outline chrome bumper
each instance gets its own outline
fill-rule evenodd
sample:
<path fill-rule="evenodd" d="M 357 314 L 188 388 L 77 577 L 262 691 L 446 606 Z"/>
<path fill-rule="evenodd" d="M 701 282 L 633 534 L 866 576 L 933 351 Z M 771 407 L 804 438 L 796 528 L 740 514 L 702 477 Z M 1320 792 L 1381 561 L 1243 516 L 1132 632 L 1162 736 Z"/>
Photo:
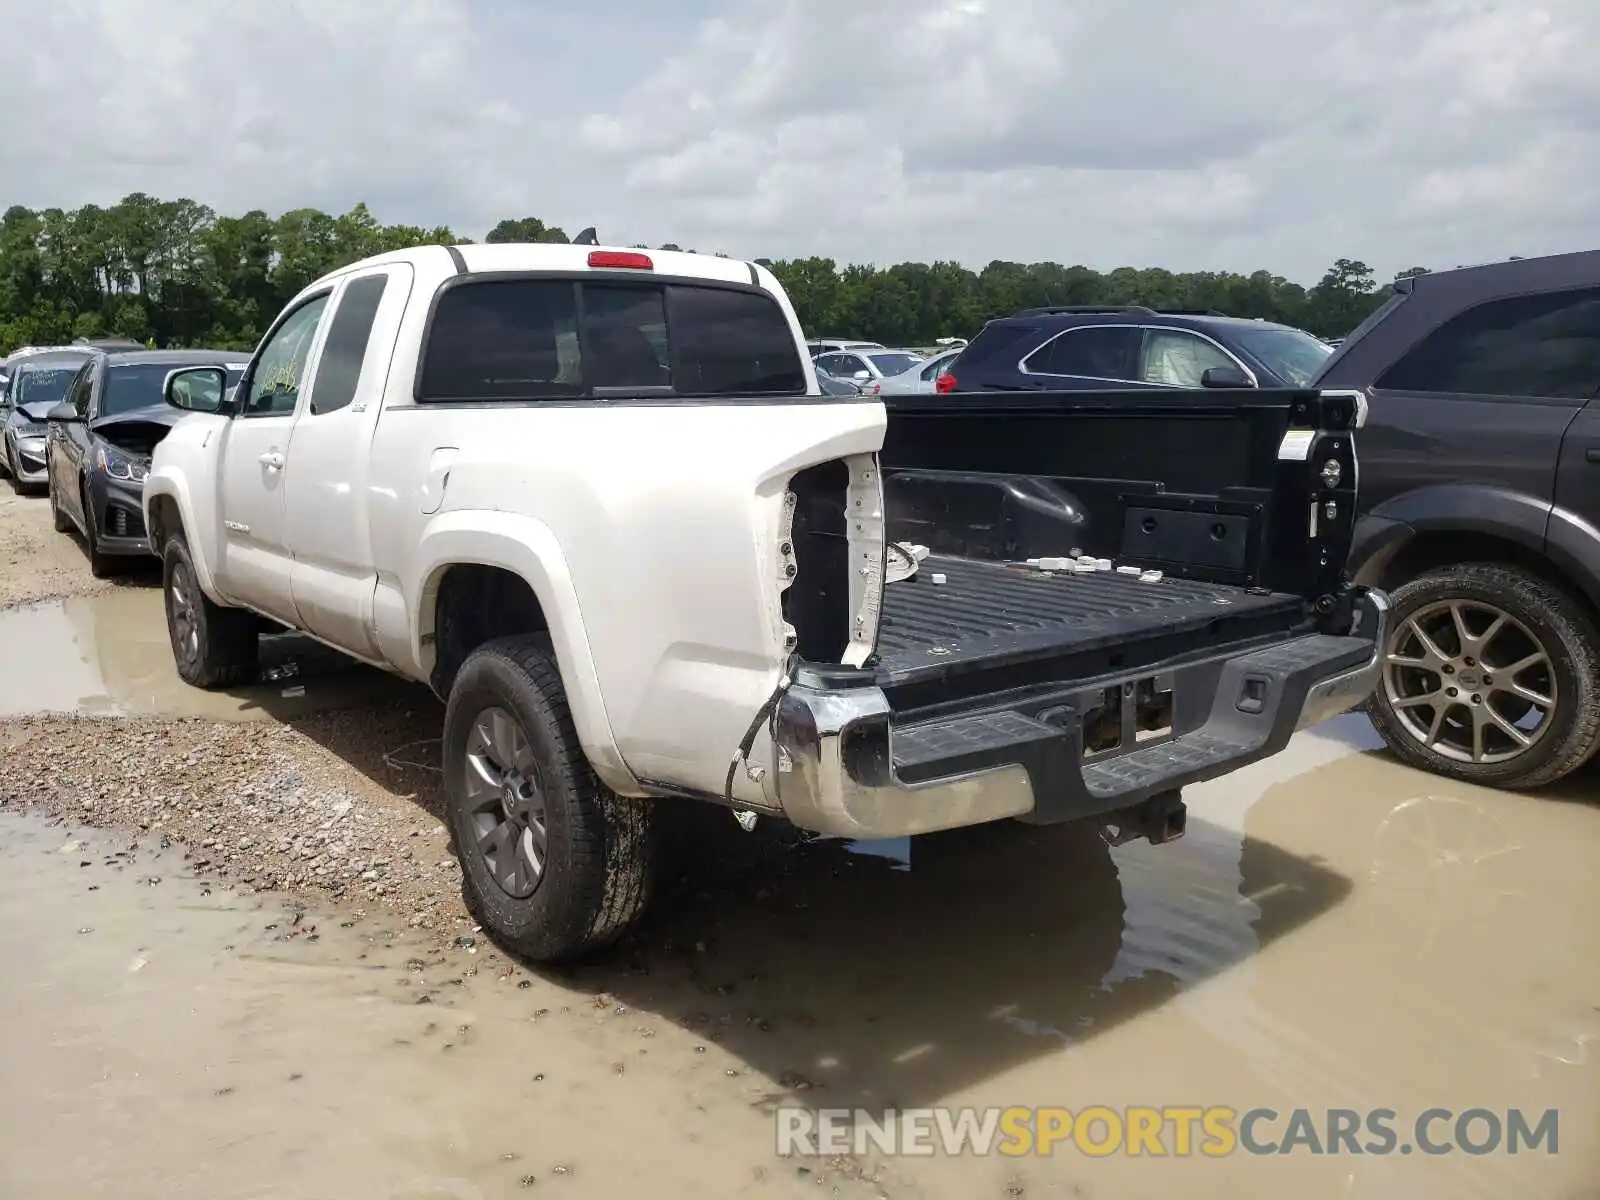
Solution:
<path fill-rule="evenodd" d="M 864 839 L 898 837 L 1016 817 L 1041 824 L 1084 818 L 1124 809 L 1156 794 L 1215 777 L 1280 751 L 1295 732 L 1360 706 L 1378 683 L 1389 624 L 1389 604 L 1383 594 L 1369 590 L 1357 603 L 1357 623 L 1346 638 L 1314 636 L 1175 670 L 1177 689 L 1213 688 L 1210 700 L 1187 706 L 1201 717 L 1169 740 L 1083 764 L 1078 727 L 1044 728 L 1030 712 L 1004 713 L 1001 725 L 1019 730 L 1015 761 L 994 763 L 978 770 L 957 770 L 925 781 L 903 782 L 894 764 L 895 713 L 880 687 L 841 685 L 837 672 L 799 673 L 777 708 L 773 791 L 785 817 L 798 827 L 829 835 Z M 1268 680 L 1262 709 L 1245 711 L 1237 700 L 1244 680 Z M 945 719 L 955 762 L 962 757 L 960 719 Z M 1372 646 L 1368 657 L 1352 668 L 1353 638 Z M 1048 743 L 1058 760 L 1041 771 L 1038 747 Z M 1105 689 L 1108 681 L 1099 680 L 1079 693 Z M 993 713 L 972 717 L 975 723 L 992 722 Z M 1034 705 L 1058 703 L 1055 696 Z"/>

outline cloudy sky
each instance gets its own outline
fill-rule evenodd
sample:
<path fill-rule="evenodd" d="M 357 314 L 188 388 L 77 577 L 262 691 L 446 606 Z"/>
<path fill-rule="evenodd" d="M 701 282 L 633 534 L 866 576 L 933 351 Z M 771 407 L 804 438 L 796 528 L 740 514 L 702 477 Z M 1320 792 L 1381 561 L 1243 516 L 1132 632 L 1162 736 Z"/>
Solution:
<path fill-rule="evenodd" d="M 1335 256 L 1362 258 L 1386 278 L 1397 270 L 1600 246 L 1600 0 L 656 0 L 0 0 L 0 205 L 59 206 L 112 202 L 129 191 L 196 198 L 224 212 L 368 204 L 380 220 L 449 225 L 476 238 L 500 217 L 533 215 L 573 231 L 593 223 L 606 241 L 681 244 L 748 257 L 817 254 L 875 263 L 952 258 L 977 267 L 994 258 L 1274 272 L 1313 283 Z"/>

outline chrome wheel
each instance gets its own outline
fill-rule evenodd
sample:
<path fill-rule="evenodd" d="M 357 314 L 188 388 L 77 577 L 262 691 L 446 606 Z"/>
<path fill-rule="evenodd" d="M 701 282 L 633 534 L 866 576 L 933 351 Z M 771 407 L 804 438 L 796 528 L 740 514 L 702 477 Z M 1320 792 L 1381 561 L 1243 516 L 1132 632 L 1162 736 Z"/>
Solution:
<path fill-rule="evenodd" d="M 482 710 L 472 722 L 463 766 L 466 799 L 477 850 L 497 885 L 514 899 L 527 899 L 542 882 L 548 851 L 546 808 L 531 745 L 517 720 L 505 708 L 491 707 Z"/>
<path fill-rule="evenodd" d="M 198 657 L 200 637 L 198 608 L 198 590 L 187 564 L 180 561 L 173 564 L 168 590 L 168 603 L 175 647 L 185 662 L 194 663 Z"/>
<path fill-rule="evenodd" d="M 1483 764 L 1503 762 L 1523 754 L 1540 741 L 1553 724 L 1558 698 L 1556 675 L 1550 651 L 1524 623 L 1497 606 L 1480 600 L 1450 599 L 1424 605 L 1397 625 L 1387 647 L 1383 681 L 1385 699 L 1402 729 L 1424 749 L 1454 761 Z"/>

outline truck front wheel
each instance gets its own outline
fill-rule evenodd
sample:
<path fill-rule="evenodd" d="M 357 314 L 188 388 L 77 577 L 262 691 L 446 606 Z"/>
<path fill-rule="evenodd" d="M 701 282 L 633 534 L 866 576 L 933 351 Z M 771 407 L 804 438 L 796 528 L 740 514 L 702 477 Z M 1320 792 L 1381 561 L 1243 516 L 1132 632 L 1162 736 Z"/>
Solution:
<path fill-rule="evenodd" d="M 527 959 L 544 962 L 570 960 L 617 939 L 643 911 L 649 890 L 653 804 L 616 796 L 597 779 L 581 748 L 548 639 L 534 635 L 497 639 L 475 649 L 460 667 L 448 697 L 442 746 L 450 832 L 463 875 L 464 900 L 476 920 L 504 946 Z"/>
<path fill-rule="evenodd" d="M 191 554 L 181 533 L 171 535 L 163 548 L 163 594 L 169 634 L 178 674 L 186 683 L 205 689 L 253 682 L 258 669 L 259 625 L 253 612 L 216 605 L 200 589 Z"/>

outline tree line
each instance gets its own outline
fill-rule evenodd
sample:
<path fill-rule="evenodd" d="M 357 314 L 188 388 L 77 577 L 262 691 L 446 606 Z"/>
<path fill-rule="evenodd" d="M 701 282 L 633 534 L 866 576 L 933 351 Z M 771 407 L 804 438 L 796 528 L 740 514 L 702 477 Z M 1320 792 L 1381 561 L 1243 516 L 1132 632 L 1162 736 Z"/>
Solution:
<path fill-rule="evenodd" d="M 109 207 L 86 205 L 75 209 L 10 207 L 0 219 L 0 355 L 20 345 L 61 344 L 80 337 L 121 336 L 156 346 L 250 350 L 282 306 L 305 285 L 332 269 L 370 255 L 419 244 L 463 244 L 471 241 L 448 228 L 380 224 L 363 203 L 338 216 L 305 207 L 273 217 L 260 209 L 228 217 L 190 199 L 165 201 L 137 192 Z M 1247 274 L 1124 267 L 1104 273 L 1081 265 L 993 261 L 977 272 L 955 262 L 905 263 L 883 268 L 813 257 L 778 261 L 762 259 L 785 285 L 809 335 L 857 337 L 893 345 L 929 344 L 939 336 L 972 336 L 987 319 L 1038 305 L 1126 304 L 1213 311 L 1283 322 L 1326 337 L 1346 334 L 1380 302 L 1385 291 L 1365 264 L 1340 257 L 1317 284 L 1308 288 L 1265 270 Z M 483 240 L 568 243 L 566 231 L 530 217 L 500 221 Z"/>

